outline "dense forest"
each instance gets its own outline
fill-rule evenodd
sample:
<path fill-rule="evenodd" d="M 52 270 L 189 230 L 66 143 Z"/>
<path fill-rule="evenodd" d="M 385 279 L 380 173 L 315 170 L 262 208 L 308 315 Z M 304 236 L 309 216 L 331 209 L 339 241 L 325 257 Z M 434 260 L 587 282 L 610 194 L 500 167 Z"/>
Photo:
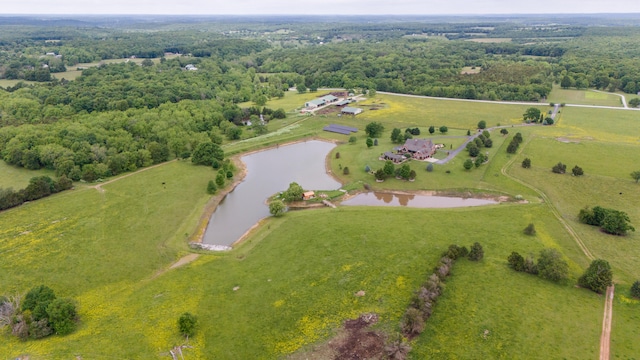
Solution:
<path fill-rule="evenodd" d="M 535 17 L 526 20 L 484 19 L 463 23 L 416 19 L 396 23 L 379 19 L 368 22 L 345 18 L 332 22 L 306 22 L 291 18 L 276 18 L 258 22 L 224 18 L 214 22 L 205 18 L 151 22 L 130 17 L 122 22 L 96 19 L 56 20 L 23 19 L 21 27 L 14 18 L 0 18 L 0 78 L 11 82 L 0 89 L 0 157 L 8 163 L 30 169 L 49 168 L 71 179 L 91 181 L 178 157 L 187 157 L 202 143 L 216 144 L 265 133 L 268 120 L 286 116 L 283 110 L 263 107 L 269 99 L 280 97 L 293 86 L 315 89 L 325 87 L 382 91 L 469 99 L 543 101 L 556 83 L 566 88 L 594 88 L 633 93 L 640 91 L 640 51 L 636 45 L 640 39 L 640 28 L 624 26 L 630 19 L 601 19 L 601 26 L 589 27 L 581 18 L 542 25 L 542 20 Z M 66 70 L 75 70 L 81 63 L 90 63 L 75 80 L 65 79 Z M 98 63 L 104 59 L 144 59 L 144 61 Z M 239 108 L 238 103 L 253 102 L 250 108 Z"/>

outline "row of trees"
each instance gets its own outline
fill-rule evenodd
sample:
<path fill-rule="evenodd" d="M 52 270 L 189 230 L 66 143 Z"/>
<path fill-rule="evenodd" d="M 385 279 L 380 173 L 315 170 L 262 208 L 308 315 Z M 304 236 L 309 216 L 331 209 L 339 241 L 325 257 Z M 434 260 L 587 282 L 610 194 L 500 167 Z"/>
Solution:
<path fill-rule="evenodd" d="M 73 185 L 71 180 L 64 176 L 61 177 L 56 181 L 47 176 L 40 176 L 31 178 L 26 188 L 16 191 L 11 188 L 4 189 L 0 187 L 0 211 L 21 205 L 26 202 L 35 200 L 66 190 L 71 189 Z"/>
<path fill-rule="evenodd" d="M 404 336 L 410 339 L 422 333 L 425 327 L 425 322 L 429 319 L 432 314 L 434 305 L 444 289 L 444 282 L 449 275 L 456 260 L 466 257 L 472 261 L 478 261 L 483 258 L 484 252 L 481 245 L 477 242 L 472 245 L 470 250 L 463 246 L 451 245 L 443 254 L 439 262 L 434 271 L 416 292 L 411 300 L 410 304 L 406 311 L 402 321 L 401 328 Z"/>
<path fill-rule="evenodd" d="M 413 171 L 408 164 L 402 164 L 400 167 L 396 168 L 393 162 L 389 160 L 387 160 L 382 168 L 379 169 L 374 172 L 375 179 L 379 181 L 383 181 L 387 178 L 393 176 L 402 179 L 407 180 L 411 180 L 415 179 L 417 175 L 414 169 Z"/>
<path fill-rule="evenodd" d="M 512 139 L 507 148 L 507 153 L 511 154 L 515 154 L 523 140 L 522 134 L 519 131 Z"/>

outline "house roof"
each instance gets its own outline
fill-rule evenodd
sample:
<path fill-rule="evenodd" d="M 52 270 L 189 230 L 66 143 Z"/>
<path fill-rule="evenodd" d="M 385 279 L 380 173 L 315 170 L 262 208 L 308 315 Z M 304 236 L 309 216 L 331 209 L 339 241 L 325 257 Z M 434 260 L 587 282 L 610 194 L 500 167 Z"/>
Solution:
<path fill-rule="evenodd" d="M 428 150 L 433 148 L 434 146 L 431 140 L 425 139 L 407 139 L 405 142 L 404 147 L 407 151 L 416 152 L 427 149 Z"/>
<path fill-rule="evenodd" d="M 348 105 L 351 101 L 347 99 L 341 101 L 336 103 L 335 105 L 337 106 L 341 106 Z"/>
<path fill-rule="evenodd" d="M 392 160 L 404 160 L 405 158 L 403 155 L 395 154 L 391 152 L 385 152 L 384 155 L 384 157 Z"/>

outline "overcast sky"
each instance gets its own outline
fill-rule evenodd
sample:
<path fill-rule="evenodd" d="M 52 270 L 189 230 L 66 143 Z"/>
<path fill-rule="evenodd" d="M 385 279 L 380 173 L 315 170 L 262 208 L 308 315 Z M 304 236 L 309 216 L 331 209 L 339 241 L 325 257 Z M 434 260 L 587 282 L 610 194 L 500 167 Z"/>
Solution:
<path fill-rule="evenodd" d="M 414 14 L 418 15 L 465 14 L 529 14 L 554 13 L 640 13 L 640 0 L 619 0 L 611 2 L 600 0 L 2 0 L 0 6 L 0 14 L 169 14 L 173 15 L 186 14 L 204 15 L 233 14 L 356 14 Z"/>

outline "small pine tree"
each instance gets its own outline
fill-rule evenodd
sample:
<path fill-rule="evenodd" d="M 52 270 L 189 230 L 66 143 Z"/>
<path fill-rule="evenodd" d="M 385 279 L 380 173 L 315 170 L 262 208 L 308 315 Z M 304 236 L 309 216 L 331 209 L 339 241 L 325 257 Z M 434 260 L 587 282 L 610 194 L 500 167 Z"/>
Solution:
<path fill-rule="evenodd" d="M 343 170 L 343 174 L 345 175 L 349 175 L 350 172 L 348 167 L 344 167 Z"/>
<path fill-rule="evenodd" d="M 484 252 L 482 246 L 477 242 L 475 242 L 471 247 L 470 251 L 468 255 L 468 259 L 472 261 L 478 261 L 482 259 L 484 255 Z"/>
<path fill-rule="evenodd" d="M 535 224 L 531 223 L 523 230 L 524 234 L 532 236 L 536 234 Z"/>
<path fill-rule="evenodd" d="M 373 140 L 375 141 L 373 142 L 374 146 L 378 146 L 378 139 L 377 138 Z"/>
<path fill-rule="evenodd" d="M 428 172 L 432 172 L 433 170 L 433 164 L 431 163 L 429 163 L 426 168 L 427 173 Z"/>

